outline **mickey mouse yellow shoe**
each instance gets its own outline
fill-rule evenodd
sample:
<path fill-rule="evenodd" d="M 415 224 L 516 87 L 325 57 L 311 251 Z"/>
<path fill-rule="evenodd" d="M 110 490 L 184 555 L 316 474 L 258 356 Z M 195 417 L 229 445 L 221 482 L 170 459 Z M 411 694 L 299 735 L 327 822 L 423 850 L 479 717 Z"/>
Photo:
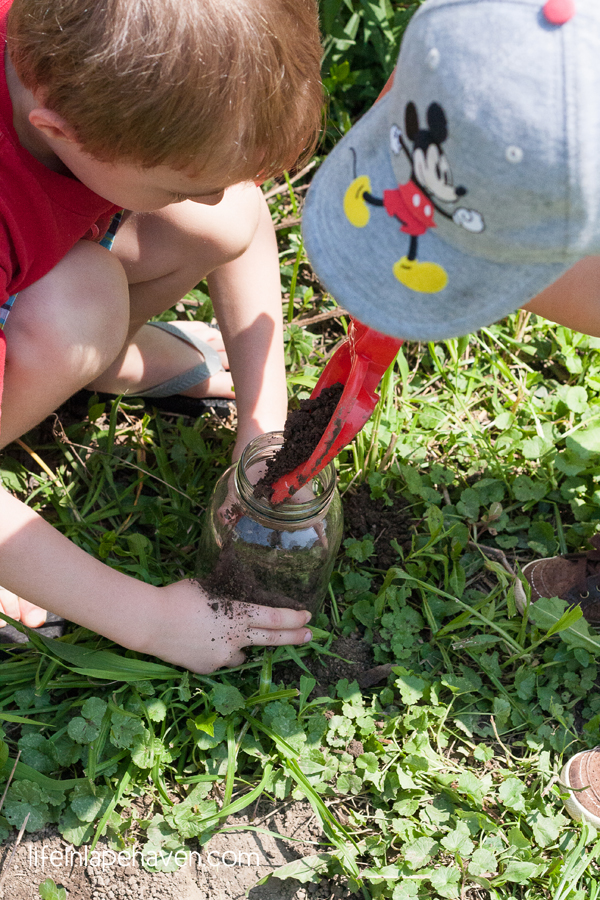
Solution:
<path fill-rule="evenodd" d="M 393 267 L 394 276 L 403 284 L 413 291 L 424 293 L 435 293 L 441 291 L 446 286 L 448 279 L 446 271 L 437 264 L 425 261 L 409 260 L 405 255 Z"/>
<path fill-rule="evenodd" d="M 346 191 L 344 198 L 344 211 L 347 218 L 354 227 L 361 228 L 365 227 L 368 223 L 370 218 L 370 211 L 366 203 L 363 198 L 364 192 L 370 192 L 371 188 L 370 180 L 368 176 L 365 175 L 355 178 Z"/>

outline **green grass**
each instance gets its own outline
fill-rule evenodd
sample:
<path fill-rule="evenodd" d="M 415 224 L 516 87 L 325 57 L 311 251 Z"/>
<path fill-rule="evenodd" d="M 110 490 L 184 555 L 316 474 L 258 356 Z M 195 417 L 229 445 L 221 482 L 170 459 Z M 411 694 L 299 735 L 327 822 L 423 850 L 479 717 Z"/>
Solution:
<path fill-rule="evenodd" d="M 406 344 L 382 384 L 382 400 L 370 423 L 338 460 L 341 492 L 366 482 L 373 497 L 404 501 L 414 521 L 411 550 L 399 547 L 393 567 L 379 570 L 373 539 L 347 540 L 331 583 L 331 599 L 308 647 L 250 651 L 243 667 L 200 677 L 123 650 L 81 628 L 56 643 L 33 638 L 33 646 L 0 666 L 0 782 L 6 782 L 21 752 L 0 817 L 0 838 L 14 835 L 28 813 L 29 833 L 56 822 L 64 837 L 75 845 L 107 836 L 115 850 L 144 844 L 150 869 L 171 868 L 177 849 L 227 826 L 227 816 L 254 807 L 258 798 L 309 800 L 325 837 L 312 856 L 278 870 L 273 877 L 312 881 L 338 876 L 357 897 L 528 900 L 598 900 L 600 843 L 592 829 L 574 824 L 563 812 L 559 776 L 564 758 L 600 742 L 599 636 L 556 600 L 537 602 L 524 618 L 515 611 L 512 573 L 532 558 L 582 548 L 600 522 L 600 342 L 519 313 L 470 337 L 431 345 Z M 82 422 L 63 418 L 64 433 L 39 428 L 23 440 L 36 457 L 14 444 L 0 458 L 1 481 L 81 546 L 111 566 L 159 585 L 192 573 L 204 507 L 236 437 L 231 427 L 211 419 L 167 421 L 123 403 L 92 405 Z M 289 385 L 292 397 L 306 397 L 347 323 L 310 275 L 296 219 L 310 173 L 292 184 L 267 185 L 280 243 Z M 346 678 L 331 686 L 329 697 L 315 697 L 308 663 L 328 658 L 335 638 L 356 633 L 371 646 L 375 664 L 392 664 L 388 679 L 364 692 Z M 346 50 L 350 73 L 359 63 L 383 83 L 388 63 L 362 38 Z M 356 13 L 360 38 L 379 4 L 329 4 L 331 33 Z M 180 314 L 210 319 L 211 305 L 200 287 Z M 404 5 L 383 5 L 383 25 L 404 14 Z M 355 112 L 338 84 L 333 97 L 352 116 Z M 143 819 L 137 799 L 152 799 L 153 810 Z M 358 104 L 358 77 L 348 94 Z"/>

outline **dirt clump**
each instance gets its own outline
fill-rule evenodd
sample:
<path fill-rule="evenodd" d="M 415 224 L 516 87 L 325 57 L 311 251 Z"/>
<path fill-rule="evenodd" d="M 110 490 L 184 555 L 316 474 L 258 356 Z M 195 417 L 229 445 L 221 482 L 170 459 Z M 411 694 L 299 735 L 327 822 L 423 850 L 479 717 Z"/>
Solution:
<path fill-rule="evenodd" d="M 386 570 L 399 562 L 398 552 L 390 543 L 393 538 L 404 551 L 410 551 L 412 539 L 411 527 L 415 522 L 410 514 L 409 507 L 402 497 L 393 494 L 389 497 L 391 505 L 387 503 L 385 497 L 372 498 L 370 485 L 364 483 L 355 490 L 346 492 L 343 497 L 344 523 L 344 538 L 360 539 L 369 534 L 375 541 L 375 552 L 369 561 L 369 565 Z"/>
<path fill-rule="evenodd" d="M 311 457 L 326 429 L 340 400 L 344 387 L 340 382 L 322 390 L 318 397 L 301 400 L 299 408 L 290 412 L 287 418 L 284 430 L 284 441 L 281 448 L 267 463 L 267 471 L 257 484 L 254 492 L 256 497 L 270 500 L 273 493 L 273 485 L 279 478 L 288 474 Z"/>

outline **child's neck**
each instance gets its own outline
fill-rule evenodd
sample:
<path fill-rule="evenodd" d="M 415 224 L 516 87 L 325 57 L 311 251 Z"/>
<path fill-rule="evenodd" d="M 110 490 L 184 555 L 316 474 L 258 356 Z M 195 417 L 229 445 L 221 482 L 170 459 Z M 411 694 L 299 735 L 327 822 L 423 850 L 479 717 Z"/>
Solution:
<path fill-rule="evenodd" d="M 7 51 L 5 51 L 5 72 L 7 86 L 13 109 L 13 124 L 21 146 L 46 167 L 61 174 L 69 175 L 71 174 L 64 164 L 48 145 L 44 137 L 38 129 L 33 126 L 29 120 L 29 113 L 40 105 L 30 91 L 24 87 L 17 75 Z"/>

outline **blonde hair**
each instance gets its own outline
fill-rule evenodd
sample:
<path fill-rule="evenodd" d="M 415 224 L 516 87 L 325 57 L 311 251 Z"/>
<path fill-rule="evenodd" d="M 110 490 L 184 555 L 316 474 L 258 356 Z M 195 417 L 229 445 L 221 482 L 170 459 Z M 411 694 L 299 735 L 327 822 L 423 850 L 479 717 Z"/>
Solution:
<path fill-rule="evenodd" d="M 71 125 L 83 150 L 99 160 L 129 162 L 148 168 L 163 164 L 179 168 L 194 167 L 203 172 L 227 173 L 228 182 L 278 174 L 312 152 L 320 128 L 322 115 L 321 58 L 316 0 L 14 0 L 8 18 L 8 47 L 15 70 L 26 89 L 43 92 L 43 103 Z"/>

